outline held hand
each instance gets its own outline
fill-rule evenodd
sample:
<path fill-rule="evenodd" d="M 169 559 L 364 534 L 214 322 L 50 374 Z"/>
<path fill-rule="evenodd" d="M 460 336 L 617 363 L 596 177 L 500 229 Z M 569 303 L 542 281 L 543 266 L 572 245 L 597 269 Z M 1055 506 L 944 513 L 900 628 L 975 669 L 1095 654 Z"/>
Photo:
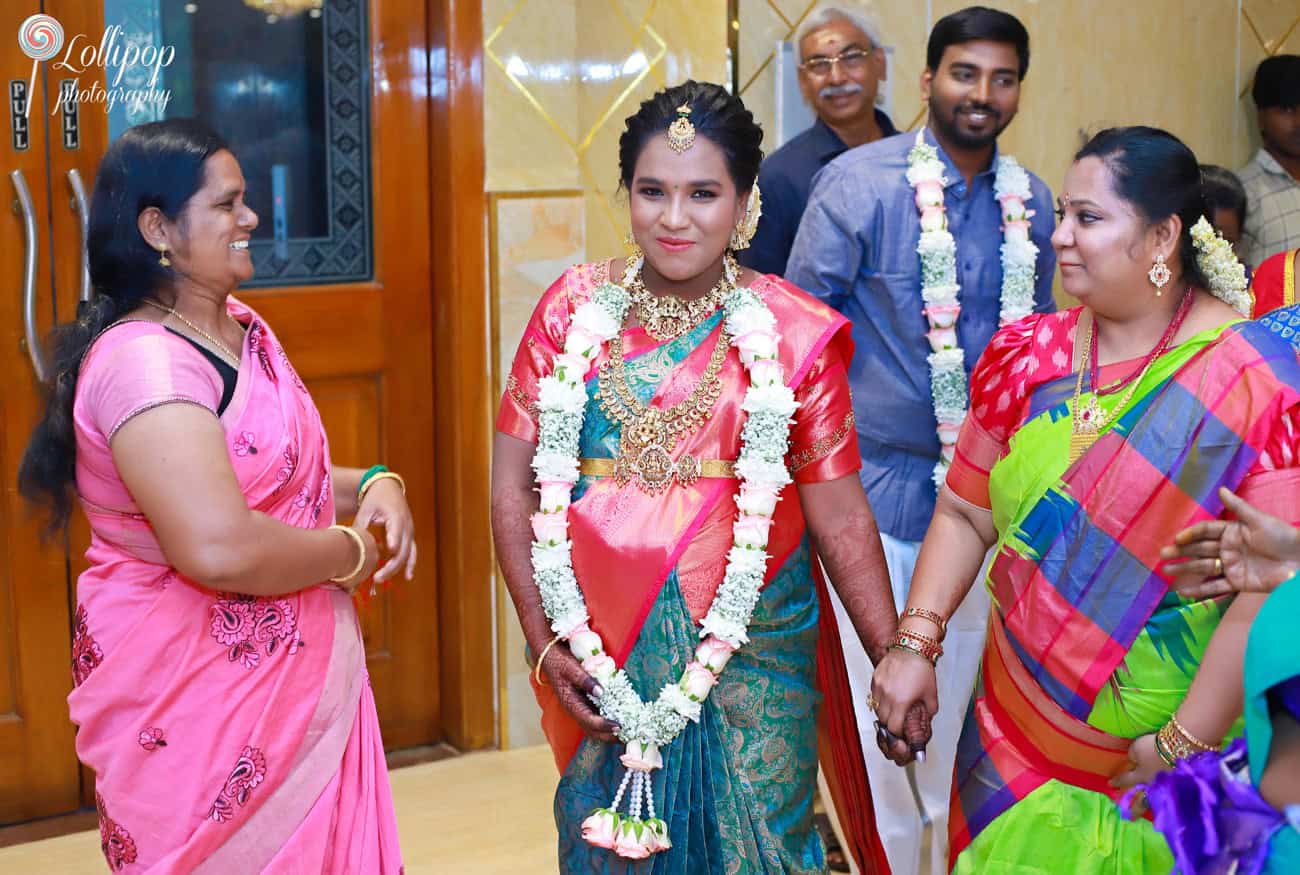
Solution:
<path fill-rule="evenodd" d="M 1154 733 L 1136 738 L 1130 746 L 1128 754 L 1131 768 L 1112 776 L 1110 782 L 1112 786 L 1121 789 L 1127 789 L 1139 784 L 1150 784 L 1157 774 L 1169 768 L 1156 751 Z"/>
<path fill-rule="evenodd" d="M 595 678 L 587 673 L 563 641 L 557 643 L 547 651 L 541 667 L 544 674 L 555 691 L 560 703 L 588 737 L 607 742 L 619 741 L 616 735 L 619 727 L 601 716 L 589 697 L 594 696 L 598 698 L 601 691 Z"/>
<path fill-rule="evenodd" d="M 350 594 L 355 592 L 358 587 L 373 575 L 381 558 L 379 547 L 375 539 L 366 529 L 354 524 L 351 528 L 360 536 L 365 546 L 365 560 L 359 572 L 355 575 L 339 582 L 338 586 Z"/>
<path fill-rule="evenodd" d="M 930 722 L 939 709 L 935 668 L 926 658 L 891 649 L 875 669 L 872 682 L 872 695 L 875 700 L 876 718 L 886 731 L 877 735 L 883 754 L 899 765 L 905 765 L 913 760 L 916 752 L 923 750 L 930 737 Z"/>
<path fill-rule="evenodd" d="M 1300 565 L 1300 531 L 1287 523 L 1252 506 L 1226 489 L 1219 490 L 1226 509 L 1237 516 L 1236 521 L 1212 520 L 1199 523 L 1179 533 L 1174 544 L 1162 549 L 1162 558 L 1173 561 L 1167 568 L 1174 578 L 1172 586 L 1184 597 L 1196 599 L 1209 598 L 1233 592 L 1269 592 L 1295 574 Z"/>
<path fill-rule="evenodd" d="M 417 556 L 412 515 L 404 493 L 396 480 L 386 479 L 378 482 L 369 488 L 356 516 L 354 526 L 364 529 L 376 524 L 383 525 L 385 532 L 385 548 L 390 557 L 374 576 L 375 583 L 383 583 L 404 568 L 407 581 L 413 578 Z"/>

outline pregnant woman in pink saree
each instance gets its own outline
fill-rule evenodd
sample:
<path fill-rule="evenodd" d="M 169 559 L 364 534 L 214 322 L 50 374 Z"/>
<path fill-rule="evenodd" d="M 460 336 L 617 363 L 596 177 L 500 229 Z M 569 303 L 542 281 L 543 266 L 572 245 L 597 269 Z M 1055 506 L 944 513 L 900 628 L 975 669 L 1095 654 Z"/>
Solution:
<path fill-rule="evenodd" d="M 95 771 L 102 846 L 110 870 L 135 873 L 215 872 L 399 873 L 401 860 L 379 726 L 351 592 L 364 581 L 414 572 L 413 527 L 401 479 L 378 466 L 366 472 L 333 467 L 318 411 L 269 325 L 229 293 L 253 274 L 247 245 L 258 218 L 244 203 L 244 181 L 237 162 L 220 138 L 196 121 L 172 120 L 132 128 L 110 148 L 99 171 L 90 217 L 89 260 L 96 293 L 77 322 L 60 328 L 49 409 L 34 433 L 19 475 L 25 495 L 50 505 L 55 528 L 69 518 L 73 489 L 91 523 L 90 568 L 78 579 L 73 640 L 74 691 L 68 698 L 80 760 Z M 379 547 L 366 528 L 382 523 L 391 556 L 381 569 Z M 357 516 L 352 528 L 334 525 L 336 514 Z"/>

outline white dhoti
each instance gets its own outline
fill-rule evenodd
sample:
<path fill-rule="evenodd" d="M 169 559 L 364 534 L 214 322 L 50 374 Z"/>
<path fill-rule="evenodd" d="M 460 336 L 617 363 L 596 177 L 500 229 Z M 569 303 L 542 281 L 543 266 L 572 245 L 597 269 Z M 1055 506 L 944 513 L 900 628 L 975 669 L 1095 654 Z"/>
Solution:
<path fill-rule="evenodd" d="M 937 680 L 940 709 L 933 723 L 933 737 L 926 750 L 926 761 L 901 769 L 881 754 L 876 743 L 875 716 L 866 706 L 874 670 L 833 587 L 829 588 L 837 618 L 871 789 L 877 826 L 893 875 L 940 875 L 947 872 L 948 813 L 957 742 L 981 662 L 990 602 L 981 571 L 978 580 L 948 623 L 943 656 L 938 663 Z M 881 535 L 896 607 L 902 612 L 921 544 Z"/>

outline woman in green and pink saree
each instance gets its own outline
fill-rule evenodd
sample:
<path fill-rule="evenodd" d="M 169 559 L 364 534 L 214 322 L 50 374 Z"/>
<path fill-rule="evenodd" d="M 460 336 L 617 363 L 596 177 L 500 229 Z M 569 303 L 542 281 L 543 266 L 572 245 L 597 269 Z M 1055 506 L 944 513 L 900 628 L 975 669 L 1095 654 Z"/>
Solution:
<path fill-rule="evenodd" d="M 908 606 L 947 617 L 967 591 L 988 548 L 994 551 L 986 582 L 994 601 L 981 678 L 959 745 L 950 832 L 953 872 L 1168 872 L 1174 863 L 1168 845 L 1146 819 L 1124 820 L 1115 803 L 1126 788 L 1231 735 L 1242 711 L 1241 667 L 1246 635 L 1262 598 L 1245 594 L 1230 602 L 1183 599 L 1170 589 L 1161 549 L 1188 525 L 1225 514 L 1218 487 L 1225 486 L 1276 514 L 1295 515 L 1294 482 L 1300 419 L 1300 372 L 1294 351 L 1265 328 L 1240 318 L 1250 310 L 1242 271 L 1224 242 L 1202 225 L 1197 159 L 1177 138 L 1149 127 L 1103 130 L 1077 154 L 1060 198 L 1061 221 L 1053 237 L 1065 289 L 1084 306 L 1016 322 L 997 333 L 972 377 L 972 408 L 918 565 Z M 906 651 L 890 653 L 875 675 L 880 719 L 899 728 L 903 710 L 920 700 L 935 706 L 932 665 Z M 927 636 L 941 634 L 941 625 L 910 616 L 903 625 Z"/>
<path fill-rule="evenodd" d="M 882 551 L 868 503 L 857 478 L 858 456 L 845 368 L 852 350 L 845 318 L 780 279 L 737 269 L 728 250 L 745 244 L 757 218 L 761 132 L 740 100 L 716 85 L 690 82 L 657 94 L 629 119 L 619 149 L 638 255 L 571 268 L 543 295 L 521 340 L 499 412 L 493 474 L 493 521 L 499 559 L 533 655 L 542 723 L 562 775 L 554 802 L 561 870 L 566 873 L 814 873 L 827 871 L 823 849 L 811 823 L 819 753 L 849 848 L 864 873 L 888 872 L 873 820 L 852 703 L 821 567 L 828 571 L 869 654 L 879 658 L 896 625 Z M 925 746 L 929 729 L 918 720 L 894 752 L 903 761 Z"/>

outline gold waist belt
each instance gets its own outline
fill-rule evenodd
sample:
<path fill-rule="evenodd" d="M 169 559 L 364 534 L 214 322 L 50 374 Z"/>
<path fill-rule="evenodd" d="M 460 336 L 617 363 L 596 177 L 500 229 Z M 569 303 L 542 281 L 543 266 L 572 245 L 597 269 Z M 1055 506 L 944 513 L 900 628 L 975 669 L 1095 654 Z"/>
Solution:
<path fill-rule="evenodd" d="M 674 479 L 687 485 L 698 478 L 736 478 L 735 461 L 718 459 L 698 460 L 687 454 L 674 465 L 665 458 L 652 473 L 642 465 L 629 465 L 621 459 L 605 458 L 580 458 L 579 463 L 580 475 L 596 477 L 616 477 L 623 483 L 632 478 L 648 481 L 645 485 L 651 485 L 663 488 Z"/>

